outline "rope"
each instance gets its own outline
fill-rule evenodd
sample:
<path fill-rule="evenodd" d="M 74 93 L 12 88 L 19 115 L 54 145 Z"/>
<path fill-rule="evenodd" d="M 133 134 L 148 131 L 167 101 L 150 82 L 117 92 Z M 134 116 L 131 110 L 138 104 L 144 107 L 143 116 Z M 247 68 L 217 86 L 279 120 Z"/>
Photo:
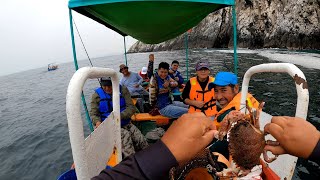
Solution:
<path fill-rule="evenodd" d="M 73 22 L 75 26 L 76 30 L 81 42 L 86 53 L 88 59 L 91 65 L 92 68 L 93 66 L 92 62 L 89 56 L 85 46 L 82 39 L 79 31 L 76 24 L 74 19 L 73 18 Z M 97 78 L 98 82 L 99 82 L 100 86 L 102 86 L 99 78 Z"/>
<path fill-rule="evenodd" d="M 74 19 L 73 18 L 73 22 L 77 31 L 78 34 L 82 44 L 87 56 L 90 63 L 93 68 L 93 65 L 87 51 L 82 39 L 77 27 L 77 26 Z"/>

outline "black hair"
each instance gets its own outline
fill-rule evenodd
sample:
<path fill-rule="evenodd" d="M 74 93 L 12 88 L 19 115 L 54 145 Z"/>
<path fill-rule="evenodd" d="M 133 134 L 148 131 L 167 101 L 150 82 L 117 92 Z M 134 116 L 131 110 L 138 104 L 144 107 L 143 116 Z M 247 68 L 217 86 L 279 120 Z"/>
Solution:
<path fill-rule="evenodd" d="M 179 66 L 179 62 L 177 60 L 173 60 L 175 61 L 172 61 L 171 65 L 174 64 L 178 64 Z"/>
<path fill-rule="evenodd" d="M 166 62 L 161 62 L 158 67 L 158 69 L 164 68 L 163 69 L 169 70 L 169 66 L 170 67 L 168 63 Z"/>

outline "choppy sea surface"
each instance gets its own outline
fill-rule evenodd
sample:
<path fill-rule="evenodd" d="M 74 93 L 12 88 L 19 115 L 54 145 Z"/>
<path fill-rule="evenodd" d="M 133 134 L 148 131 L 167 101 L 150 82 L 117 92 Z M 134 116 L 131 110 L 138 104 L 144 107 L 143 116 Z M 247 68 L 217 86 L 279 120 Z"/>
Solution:
<path fill-rule="evenodd" d="M 0 149 L 0 157 L 1 161 L 0 180 L 23 179 L 56 179 L 60 174 L 69 169 L 73 161 L 71 152 L 65 108 L 65 99 L 68 84 L 75 70 L 73 63 L 59 64 L 59 69 L 48 72 L 44 64 L 43 68 L 35 69 L 0 77 Z M 275 73 L 265 73 L 254 76 L 250 83 L 249 91 L 258 99 L 266 102 L 265 111 L 273 115 L 285 115 L 294 116 L 296 101 L 296 92 L 294 83 L 290 75 Z M 308 120 L 320 130 L 320 70 L 315 68 L 319 67 L 320 56 L 302 52 L 281 51 L 281 58 L 288 61 L 296 59 L 296 54 L 303 54 L 305 63 L 309 65 L 315 63 L 314 59 L 318 60 L 314 66 L 298 66 L 306 76 L 309 86 L 310 99 L 308 115 Z M 233 54 L 229 51 L 211 49 L 207 50 L 191 50 L 189 56 L 190 60 L 189 67 L 190 74 L 194 76 L 194 64 L 200 59 L 208 59 L 212 68 L 211 75 L 219 71 L 233 71 Z M 279 63 L 274 58 L 273 49 L 267 55 L 257 51 L 243 52 L 238 54 L 239 62 L 239 77 L 243 77 L 246 70 L 252 66 L 263 63 Z M 320 179 L 320 169 L 318 165 L 307 160 L 299 159 L 293 179 Z M 180 61 L 180 70 L 185 73 L 186 67 L 184 51 L 173 51 L 169 52 L 155 52 L 155 68 L 162 60 L 171 63 L 172 59 Z M 118 69 L 119 64 L 124 63 L 124 57 L 119 55 L 91 59 L 94 66 Z M 138 72 L 143 66 L 147 66 L 148 58 L 148 53 L 128 54 L 128 66 L 131 71 Z M 97 80 L 90 80 L 85 84 L 84 91 L 87 104 L 90 109 L 90 98 L 98 84 Z M 82 115 L 84 123 L 85 135 L 89 134 L 89 129 L 83 111 Z M 79 62 L 79 67 L 90 66 L 88 59 Z"/>

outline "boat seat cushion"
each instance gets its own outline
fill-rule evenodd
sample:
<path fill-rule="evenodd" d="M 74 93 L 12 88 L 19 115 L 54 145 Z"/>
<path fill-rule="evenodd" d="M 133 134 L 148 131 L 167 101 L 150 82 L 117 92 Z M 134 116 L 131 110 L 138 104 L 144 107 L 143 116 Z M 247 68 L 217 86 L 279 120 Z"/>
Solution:
<path fill-rule="evenodd" d="M 132 121 L 156 121 L 157 125 L 165 125 L 169 123 L 169 118 L 166 117 L 161 115 L 152 116 L 148 113 L 137 113 L 135 114 L 131 117 Z"/>

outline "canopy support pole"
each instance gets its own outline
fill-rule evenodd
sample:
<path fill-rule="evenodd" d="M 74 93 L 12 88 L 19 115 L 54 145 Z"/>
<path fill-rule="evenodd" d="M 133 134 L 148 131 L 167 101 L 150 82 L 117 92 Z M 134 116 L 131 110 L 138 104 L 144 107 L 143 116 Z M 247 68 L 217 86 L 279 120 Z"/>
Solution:
<path fill-rule="evenodd" d="M 233 44 L 234 52 L 234 72 L 237 76 L 238 72 L 238 66 L 237 51 L 237 34 L 236 19 L 236 11 L 235 7 L 236 8 L 234 4 L 232 7 L 232 11 L 233 27 L 233 38 L 234 46 Z"/>
<path fill-rule="evenodd" d="M 69 14 L 70 28 L 72 44 L 73 54 L 75 69 L 77 70 L 79 69 L 78 66 L 76 52 L 75 46 L 74 33 L 73 28 L 72 13 L 70 8 L 69 10 Z M 85 109 L 86 117 L 89 127 L 92 133 L 93 129 L 94 131 L 93 127 L 92 122 L 89 115 L 88 110 L 85 99 L 83 92 L 82 91 L 81 97 L 84 108 Z"/>
<path fill-rule="evenodd" d="M 125 61 L 125 65 L 128 66 L 127 63 L 127 59 L 126 46 L 126 36 L 122 36 L 124 37 L 124 49 Z"/>
<path fill-rule="evenodd" d="M 188 68 L 189 66 L 188 51 L 188 32 L 186 32 L 185 35 L 185 47 L 186 61 L 186 76 L 187 82 L 189 79 L 189 72 Z"/>

